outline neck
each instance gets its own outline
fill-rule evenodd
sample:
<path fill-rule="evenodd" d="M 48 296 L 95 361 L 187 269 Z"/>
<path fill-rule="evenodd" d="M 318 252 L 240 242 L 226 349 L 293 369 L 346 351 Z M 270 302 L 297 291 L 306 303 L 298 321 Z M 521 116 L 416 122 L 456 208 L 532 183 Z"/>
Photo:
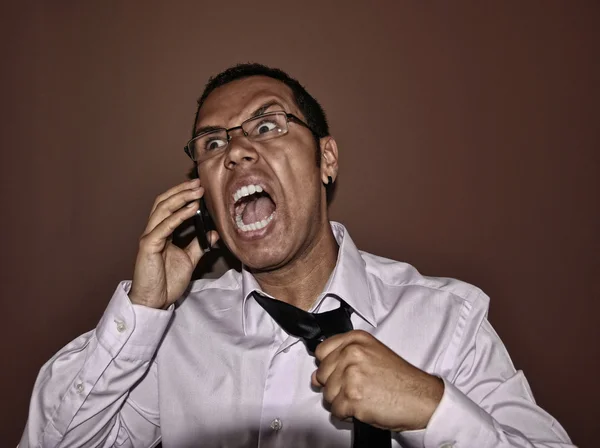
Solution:
<path fill-rule="evenodd" d="M 337 262 L 338 246 L 330 226 L 326 222 L 326 228 L 321 232 L 315 244 L 311 245 L 301 257 L 295 261 L 278 270 L 266 272 L 254 272 L 253 274 L 263 291 L 276 298 L 304 310 L 309 310 L 318 296 L 323 290 Z"/>

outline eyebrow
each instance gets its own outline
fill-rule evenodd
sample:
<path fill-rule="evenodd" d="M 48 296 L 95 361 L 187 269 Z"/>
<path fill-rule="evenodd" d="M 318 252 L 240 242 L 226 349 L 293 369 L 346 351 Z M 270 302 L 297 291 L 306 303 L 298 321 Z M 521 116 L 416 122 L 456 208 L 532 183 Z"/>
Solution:
<path fill-rule="evenodd" d="M 213 126 L 204 126 L 199 128 L 195 131 L 193 136 L 194 138 L 201 134 L 205 133 L 224 129 L 223 127 Z"/>
<path fill-rule="evenodd" d="M 261 106 L 252 113 L 250 118 L 253 118 L 263 114 L 271 107 L 275 105 L 277 105 L 284 109 L 282 105 L 276 100 L 271 100 Z"/>
<path fill-rule="evenodd" d="M 263 114 L 271 107 L 275 105 L 279 105 L 283 111 L 284 107 L 276 100 L 270 100 L 262 105 L 253 112 L 248 119 L 254 118 Z M 201 134 L 214 131 L 226 129 L 224 127 L 216 126 L 212 126 L 203 126 L 195 130 L 193 137 L 196 137 Z"/>

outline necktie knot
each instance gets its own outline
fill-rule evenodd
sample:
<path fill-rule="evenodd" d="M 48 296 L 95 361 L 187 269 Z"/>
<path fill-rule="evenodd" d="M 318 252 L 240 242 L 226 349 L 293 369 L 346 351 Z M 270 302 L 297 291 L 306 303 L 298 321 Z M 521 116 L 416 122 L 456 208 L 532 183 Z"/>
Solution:
<path fill-rule="evenodd" d="M 350 306 L 340 299 L 340 307 L 336 309 L 320 313 L 310 313 L 289 304 L 263 295 L 255 291 L 252 293 L 254 298 L 267 312 L 284 331 L 291 335 L 302 339 L 306 344 L 309 351 L 313 353 L 317 345 L 325 339 L 336 334 L 343 333 L 352 330 L 351 316 L 352 310 Z"/>

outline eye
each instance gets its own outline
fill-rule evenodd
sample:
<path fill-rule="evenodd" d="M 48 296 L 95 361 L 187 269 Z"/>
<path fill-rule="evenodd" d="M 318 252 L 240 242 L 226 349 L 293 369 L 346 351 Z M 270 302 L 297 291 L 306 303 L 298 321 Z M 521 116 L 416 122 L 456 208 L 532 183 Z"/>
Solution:
<path fill-rule="evenodd" d="M 272 131 L 279 127 L 276 121 L 269 119 L 264 119 L 256 126 L 254 130 L 254 134 L 259 135 L 267 133 Z"/>
<path fill-rule="evenodd" d="M 213 151 L 223 147 L 227 145 L 227 141 L 221 138 L 217 137 L 214 137 L 207 140 L 204 145 L 205 151 Z"/>

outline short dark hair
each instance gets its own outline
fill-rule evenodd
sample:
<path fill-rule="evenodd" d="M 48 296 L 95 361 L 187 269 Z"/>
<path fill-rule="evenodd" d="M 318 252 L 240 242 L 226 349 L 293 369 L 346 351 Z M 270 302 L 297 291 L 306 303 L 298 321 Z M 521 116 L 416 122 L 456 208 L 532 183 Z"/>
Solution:
<path fill-rule="evenodd" d="M 305 88 L 296 80 L 280 69 L 270 67 L 257 63 L 245 63 L 233 66 L 220 73 L 215 76 L 211 77 L 205 87 L 204 91 L 198 101 L 198 106 L 195 118 L 195 123 L 197 123 L 200 110 L 207 97 L 217 88 L 233 81 L 253 76 L 266 76 L 281 81 L 291 89 L 296 103 L 303 115 L 307 123 L 314 134 L 318 143 L 318 139 L 329 136 L 329 128 L 325 112 L 317 100 L 307 92 Z"/>

